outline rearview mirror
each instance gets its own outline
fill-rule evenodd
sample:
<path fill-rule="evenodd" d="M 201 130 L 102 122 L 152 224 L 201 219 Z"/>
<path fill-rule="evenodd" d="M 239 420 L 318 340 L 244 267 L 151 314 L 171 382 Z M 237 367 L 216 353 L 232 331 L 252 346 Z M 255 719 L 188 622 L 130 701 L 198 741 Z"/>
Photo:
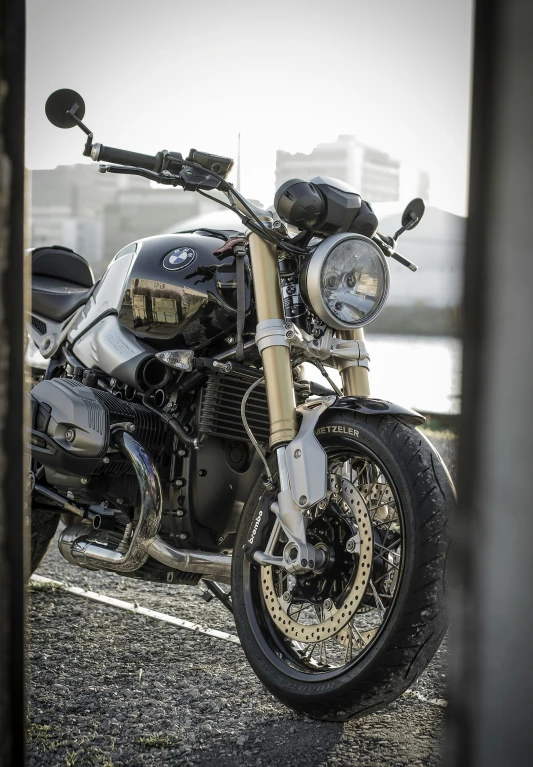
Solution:
<path fill-rule="evenodd" d="M 46 101 L 45 110 L 47 118 L 53 125 L 59 128 L 66 129 L 78 126 L 83 119 L 85 112 L 85 104 L 83 98 L 75 91 L 68 89 L 60 89 L 51 94 Z"/>
<path fill-rule="evenodd" d="M 402 216 L 401 222 L 403 231 L 410 230 L 417 226 L 423 216 L 425 209 L 424 201 L 420 198 L 415 198 L 406 207 Z"/>

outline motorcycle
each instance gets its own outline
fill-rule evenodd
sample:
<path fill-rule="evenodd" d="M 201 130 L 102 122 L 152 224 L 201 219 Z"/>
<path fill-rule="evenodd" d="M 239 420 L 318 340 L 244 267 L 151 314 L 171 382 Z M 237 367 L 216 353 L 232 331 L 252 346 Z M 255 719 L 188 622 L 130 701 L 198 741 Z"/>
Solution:
<path fill-rule="evenodd" d="M 192 149 L 187 157 L 164 150 L 154 156 L 103 146 L 83 122 L 86 107 L 80 94 L 64 88 L 52 94 L 45 105 L 48 118 L 58 128 L 79 127 L 86 135 L 84 155 L 100 163 L 100 172 L 131 174 L 212 198 L 237 214 L 243 226 L 235 230 L 201 230 L 148 237 L 127 245 L 115 255 L 102 279 L 95 284 L 86 260 L 59 245 L 31 250 L 32 310 L 27 325 L 29 336 L 47 362 L 46 371 L 32 368 L 31 415 L 32 570 L 38 566 L 62 517 L 59 551 L 71 565 L 162 583 L 206 585 L 233 613 L 242 648 L 258 679 L 285 705 L 317 719 L 340 720 L 366 715 L 396 699 L 424 670 L 438 648 L 447 626 L 444 598 L 449 519 L 454 505 L 454 486 L 438 453 L 418 428 L 425 418 L 411 409 L 370 397 L 364 329 L 386 305 L 389 283 L 388 257 L 416 270 L 396 249 L 397 237 L 418 225 L 425 208 L 421 199 L 412 200 L 403 214 L 401 227 L 392 238 L 380 233 L 372 206 L 345 183 L 328 177 L 289 180 L 278 189 L 271 210 L 251 203 L 227 179 L 233 160 Z M 310 365 L 319 370 L 323 384 L 309 378 Z"/>

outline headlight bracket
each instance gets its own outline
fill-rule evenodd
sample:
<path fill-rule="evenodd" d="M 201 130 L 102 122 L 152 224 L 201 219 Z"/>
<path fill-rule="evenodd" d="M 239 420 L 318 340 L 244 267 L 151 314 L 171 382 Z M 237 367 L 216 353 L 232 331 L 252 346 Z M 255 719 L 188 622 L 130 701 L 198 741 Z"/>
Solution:
<path fill-rule="evenodd" d="M 370 357 L 363 340 L 341 339 L 335 337 L 332 331 L 329 327 L 320 339 L 314 338 L 292 323 L 285 323 L 285 335 L 290 345 L 295 347 L 302 351 L 305 357 L 311 360 L 317 359 L 323 362 L 328 361 L 340 371 L 344 370 L 351 366 L 364 367 L 369 370 Z"/>

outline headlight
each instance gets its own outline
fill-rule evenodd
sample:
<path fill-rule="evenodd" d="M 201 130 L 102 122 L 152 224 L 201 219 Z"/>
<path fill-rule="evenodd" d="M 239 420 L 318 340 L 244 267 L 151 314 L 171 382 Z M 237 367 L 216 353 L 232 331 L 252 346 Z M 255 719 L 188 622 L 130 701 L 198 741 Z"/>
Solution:
<path fill-rule="evenodd" d="M 373 320 L 382 309 L 387 299 L 389 287 L 389 270 L 384 256 L 379 247 L 371 240 L 361 235 L 353 234 L 339 234 L 328 237 L 321 242 L 311 256 L 303 273 L 302 288 L 315 314 L 328 326 L 335 329 L 349 329 L 364 326 Z"/>

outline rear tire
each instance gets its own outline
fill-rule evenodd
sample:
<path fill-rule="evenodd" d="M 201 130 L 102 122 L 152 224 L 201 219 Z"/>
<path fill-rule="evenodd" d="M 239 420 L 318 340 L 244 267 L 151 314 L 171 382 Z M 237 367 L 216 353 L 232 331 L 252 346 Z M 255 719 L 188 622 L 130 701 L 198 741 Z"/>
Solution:
<path fill-rule="evenodd" d="M 246 504 L 239 526 L 233 559 L 232 588 L 235 622 L 244 651 L 254 671 L 265 686 L 283 703 L 297 711 L 318 719 L 340 721 L 367 715 L 389 704 L 405 691 L 426 668 L 440 645 L 447 628 L 445 604 L 445 572 L 449 541 L 449 522 L 455 502 L 453 483 L 437 451 L 415 427 L 392 416 L 361 416 L 353 411 L 326 411 L 316 431 L 316 436 L 326 450 L 346 449 L 372 455 L 385 470 L 401 506 L 403 523 L 402 567 L 393 600 L 379 631 L 360 655 L 334 672 L 321 673 L 321 668 L 306 674 L 296 669 L 289 653 L 285 662 L 283 652 L 285 637 L 271 639 L 276 626 L 269 620 L 260 596 L 259 565 L 250 562 L 242 551 L 264 489 L 260 481 Z M 265 616 L 260 616 L 262 603 Z"/>

